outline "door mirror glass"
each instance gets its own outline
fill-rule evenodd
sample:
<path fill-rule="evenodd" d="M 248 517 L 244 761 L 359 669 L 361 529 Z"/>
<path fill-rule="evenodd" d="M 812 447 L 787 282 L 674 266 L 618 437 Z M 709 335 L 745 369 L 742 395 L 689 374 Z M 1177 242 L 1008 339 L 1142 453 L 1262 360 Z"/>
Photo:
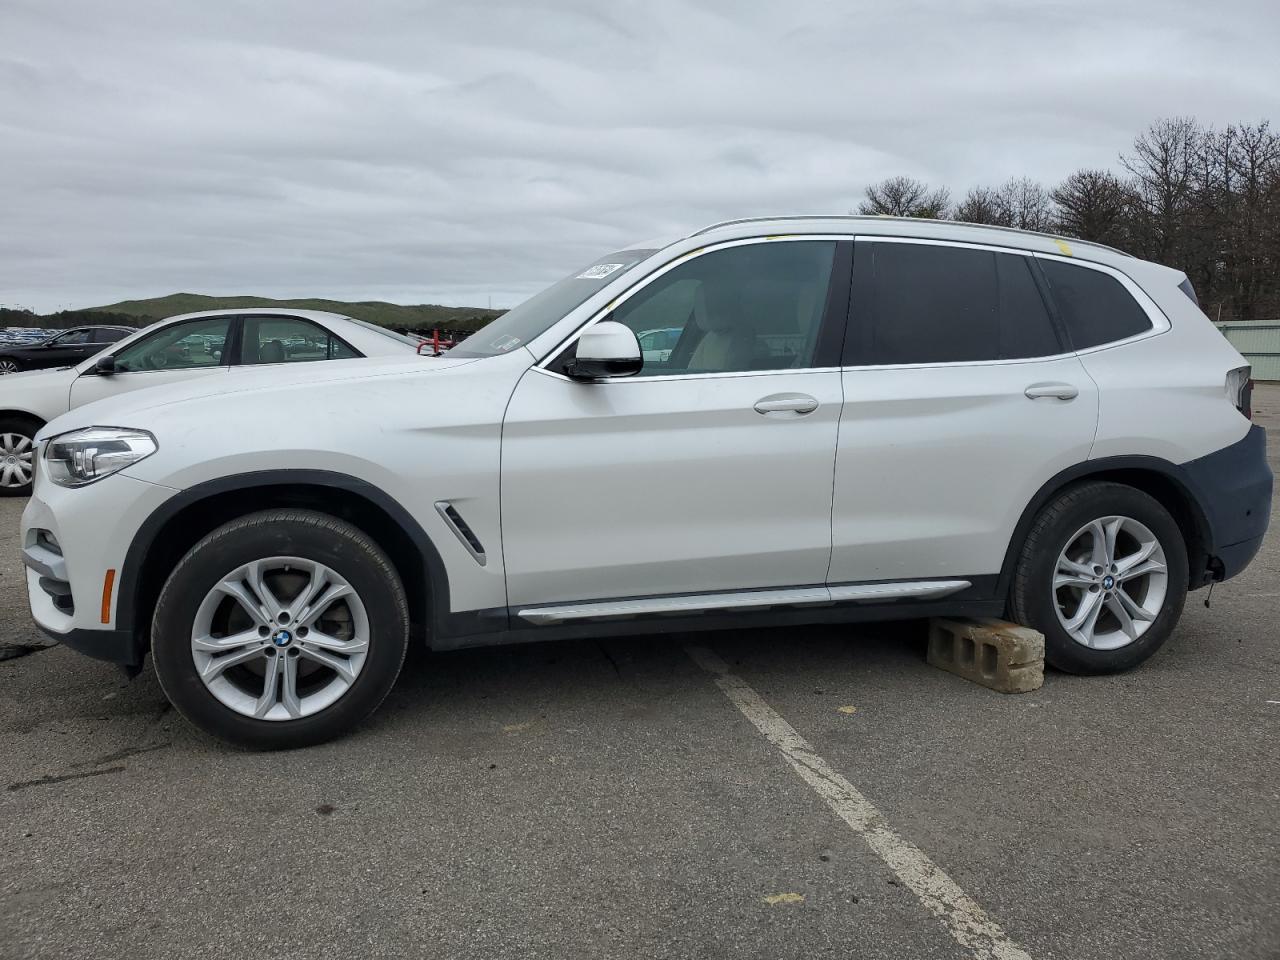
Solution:
<path fill-rule="evenodd" d="M 98 358 L 94 367 L 94 371 L 97 375 L 106 376 L 113 375 L 116 371 L 115 358 L 109 354 Z"/>
<path fill-rule="evenodd" d="M 578 337 L 575 356 L 565 366 L 566 374 L 575 379 L 590 380 L 634 375 L 642 369 L 644 363 L 640 346 L 635 334 L 628 326 L 607 319 L 590 327 Z"/>

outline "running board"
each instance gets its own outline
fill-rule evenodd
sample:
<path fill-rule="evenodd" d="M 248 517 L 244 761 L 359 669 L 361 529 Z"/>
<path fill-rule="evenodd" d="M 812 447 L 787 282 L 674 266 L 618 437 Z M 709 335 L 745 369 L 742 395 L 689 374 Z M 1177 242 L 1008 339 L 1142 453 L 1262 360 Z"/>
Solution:
<path fill-rule="evenodd" d="M 805 606 L 849 602 L 862 603 L 904 599 L 935 599 L 955 593 L 972 585 L 966 580 L 934 580 L 844 585 L 659 597 L 625 600 L 588 601 L 577 603 L 520 609 L 516 616 L 533 624 L 548 625 L 570 621 L 620 618 L 651 615 L 673 615 L 782 606 Z"/>

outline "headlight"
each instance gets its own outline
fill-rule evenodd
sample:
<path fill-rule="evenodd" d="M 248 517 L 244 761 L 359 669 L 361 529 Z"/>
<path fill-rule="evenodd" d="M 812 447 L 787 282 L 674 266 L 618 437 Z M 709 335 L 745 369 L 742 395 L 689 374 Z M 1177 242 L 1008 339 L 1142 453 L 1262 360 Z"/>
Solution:
<path fill-rule="evenodd" d="M 43 456 L 49 478 L 53 483 L 66 487 L 78 487 L 91 484 L 142 460 L 156 452 L 158 445 L 153 435 L 146 431 L 124 428 L 96 426 L 73 431 L 51 438 L 47 443 Z"/>

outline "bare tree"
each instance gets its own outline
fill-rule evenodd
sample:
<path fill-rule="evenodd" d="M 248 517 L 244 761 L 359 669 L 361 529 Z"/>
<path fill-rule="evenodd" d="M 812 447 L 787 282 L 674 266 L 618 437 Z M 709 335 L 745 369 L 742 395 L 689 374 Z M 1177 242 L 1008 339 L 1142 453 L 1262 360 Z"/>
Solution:
<path fill-rule="evenodd" d="M 996 188 L 982 186 L 971 189 L 955 210 L 953 218 L 965 222 L 1013 227 L 1030 230 L 1047 231 L 1053 228 L 1055 219 L 1052 198 L 1045 188 L 1030 178 L 1012 178 Z"/>
<path fill-rule="evenodd" d="M 1134 177 L 1133 241 L 1143 255 L 1161 262 L 1185 259 L 1190 214 L 1195 194 L 1197 162 L 1204 149 L 1206 133 L 1193 118 L 1182 117 L 1157 121 L 1136 138 L 1132 153 L 1121 157 L 1121 165 Z"/>
<path fill-rule="evenodd" d="M 988 225 L 1005 225 L 1003 218 L 997 189 L 981 186 L 970 189 L 955 210 L 953 215 L 956 220 L 969 223 Z"/>
<path fill-rule="evenodd" d="M 1267 121 L 1256 125 L 1231 126 L 1206 138 L 1206 160 L 1197 210 L 1199 222 L 1209 226 L 1207 244 L 1192 248 L 1201 264 L 1201 273 L 1212 276 L 1223 312 L 1238 320 L 1260 319 L 1268 309 L 1274 309 L 1280 292 L 1280 143 L 1280 136 L 1272 132 Z"/>
<path fill-rule="evenodd" d="M 1083 169 L 1070 175 L 1050 191 L 1029 178 L 1014 178 L 999 186 L 977 186 L 967 192 L 951 213 L 956 220 L 1055 231 L 1116 246 L 1183 271 L 1195 286 L 1207 314 L 1228 319 L 1280 318 L 1280 137 L 1266 121 L 1214 129 L 1187 117 L 1159 120 L 1137 137 L 1131 151 L 1121 155 L 1119 170 Z M 920 217 L 945 217 L 950 206 L 948 191 L 909 177 L 893 177 L 868 188 L 859 212 Z"/>
<path fill-rule="evenodd" d="M 998 202 L 1005 225 L 1027 230 L 1048 231 L 1054 226 L 1054 214 L 1052 200 L 1048 191 L 1039 183 L 1026 177 L 1010 179 L 997 190 Z"/>
<path fill-rule="evenodd" d="M 1127 223 L 1131 202 L 1131 189 L 1110 171 L 1084 169 L 1071 174 L 1051 192 L 1051 196 L 1058 209 L 1056 230 L 1081 239 L 1119 246 L 1127 242 Z"/>
<path fill-rule="evenodd" d="M 923 182 L 907 176 L 894 176 L 865 188 L 866 199 L 859 204 L 859 213 L 866 215 L 884 215 L 941 219 L 946 216 L 950 203 L 949 191 L 945 188 L 933 189 Z"/>

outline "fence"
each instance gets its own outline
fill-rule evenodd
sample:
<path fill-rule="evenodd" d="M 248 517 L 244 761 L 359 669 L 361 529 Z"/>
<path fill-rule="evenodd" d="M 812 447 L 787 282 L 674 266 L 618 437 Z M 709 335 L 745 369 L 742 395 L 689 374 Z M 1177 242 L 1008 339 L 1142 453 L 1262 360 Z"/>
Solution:
<path fill-rule="evenodd" d="M 1280 381 L 1280 321 L 1230 321 L 1215 324 L 1228 340 L 1252 365 L 1252 377 L 1256 380 Z"/>

